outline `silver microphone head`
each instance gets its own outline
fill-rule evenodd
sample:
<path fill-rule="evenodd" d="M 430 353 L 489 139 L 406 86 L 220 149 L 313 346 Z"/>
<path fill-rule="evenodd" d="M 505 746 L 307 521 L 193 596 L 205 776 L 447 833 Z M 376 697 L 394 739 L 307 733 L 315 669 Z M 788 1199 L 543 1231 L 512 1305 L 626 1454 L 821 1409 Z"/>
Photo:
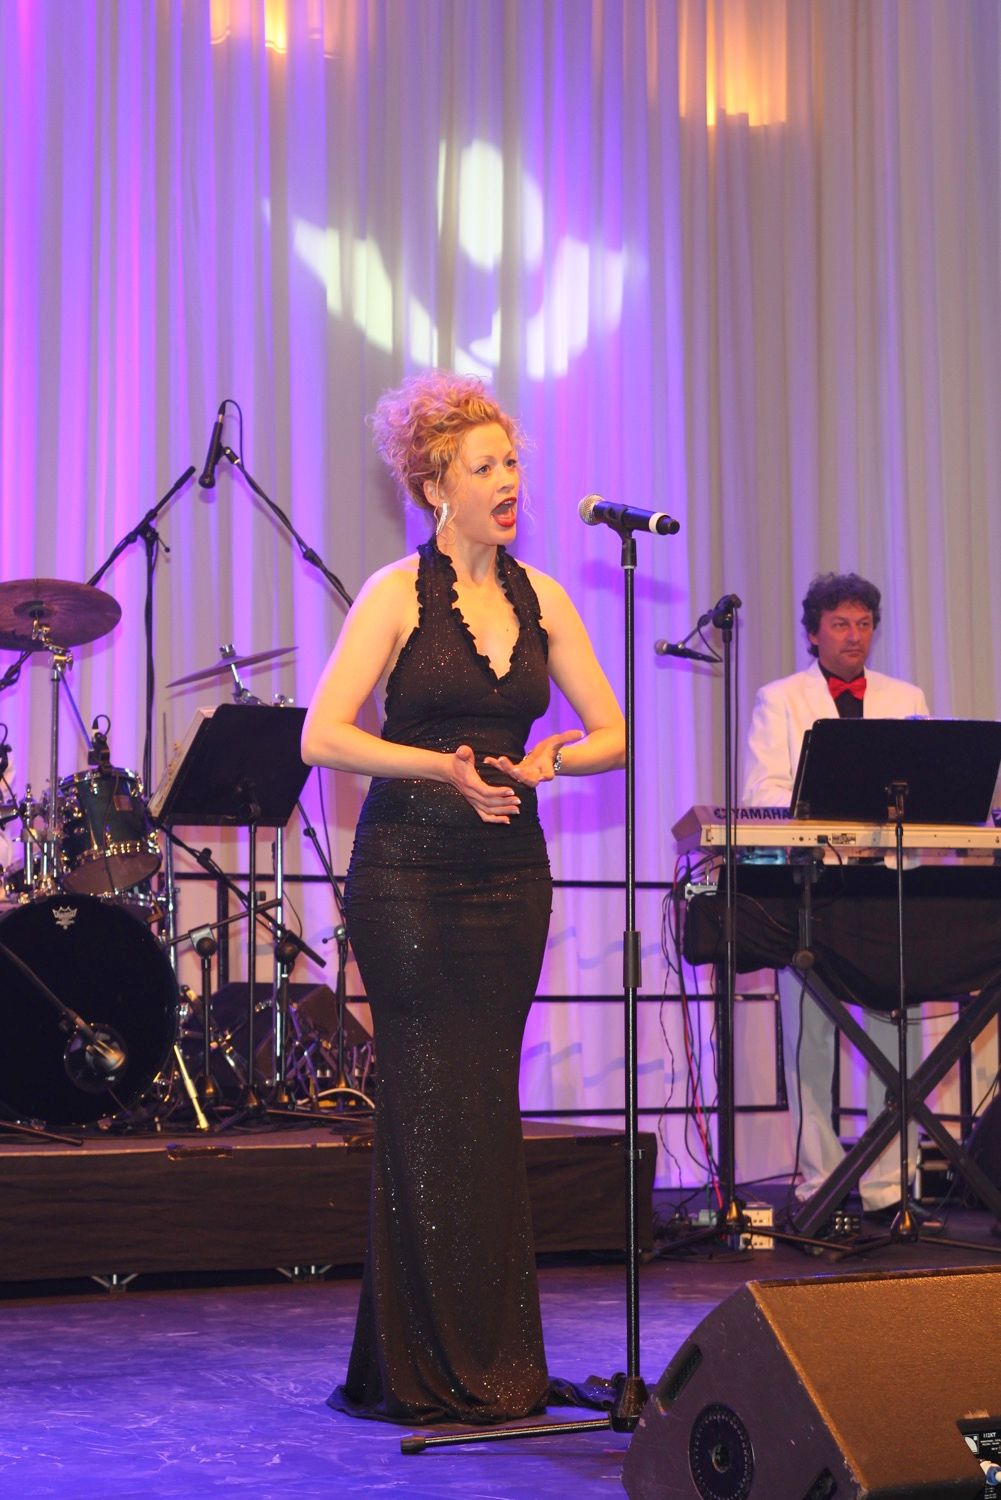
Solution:
<path fill-rule="evenodd" d="M 580 518 L 585 524 L 592 525 L 600 524 L 593 516 L 594 507 L 603 503 L 603 497 L 596 494 L 590 494 L 581 499 L 578 509 Z"/>

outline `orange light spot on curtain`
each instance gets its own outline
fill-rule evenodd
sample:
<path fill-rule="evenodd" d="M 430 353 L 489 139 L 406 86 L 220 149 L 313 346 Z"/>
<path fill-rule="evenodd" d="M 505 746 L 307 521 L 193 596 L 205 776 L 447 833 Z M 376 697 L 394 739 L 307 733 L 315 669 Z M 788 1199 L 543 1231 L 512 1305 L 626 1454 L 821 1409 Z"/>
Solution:
<path fill-rule="evenodd" d="M 701 90 L 694 86 L 704 69 L 706 122 L 712 129 L 720 115 L 746 118 L 751 128 L 787 121 L 787 84 L 786 15 L 784 7 L 771 0 L 684 0 L 681 16 L 679 55 L 679 91 L 682 116 L 694 115 Z"/>
<path fill-rule="evenodd" d="M 281 55 L 287 54 L 290 43 L 290 17 L 309 38 L 320 42 L 325 56 L 353 56 L 357 48 L 359 23 L 357 0 L 304 0 L 263 0 L 263 42 L 268 50 Z M 245 0 L 210 0 L 210 38 L 213 46 L 233 39 L 253 40 L 260 37 L 260 14 L 257 5 Z"/>

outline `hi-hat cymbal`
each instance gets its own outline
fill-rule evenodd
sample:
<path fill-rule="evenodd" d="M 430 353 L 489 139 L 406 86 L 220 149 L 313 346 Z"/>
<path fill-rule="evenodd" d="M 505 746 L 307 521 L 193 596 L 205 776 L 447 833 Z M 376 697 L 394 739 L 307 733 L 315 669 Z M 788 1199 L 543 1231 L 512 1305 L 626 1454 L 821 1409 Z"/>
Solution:
<path fill-rule="evenodd" d="M 266 651 L 250 655 L 240 656 L 224 657 L 212 666 L 183 676 L 168 683 L 168 687 L 188 684 L 225 674 L 231 667 L 237 669 L 277 659 L 293 653 L 297 648 L 291 647 Z"/>
<path fill-rule="evenodd" d="M 16 651 L 43 651 L 53 644 L 63 647 L 83 644 L 95 640 L 112 630 L 121 617 L 121 607 L 113 597 L 98 588 L 86 584 L 49 579 L 29 579 L 0 584 L 0 647 Z"/>

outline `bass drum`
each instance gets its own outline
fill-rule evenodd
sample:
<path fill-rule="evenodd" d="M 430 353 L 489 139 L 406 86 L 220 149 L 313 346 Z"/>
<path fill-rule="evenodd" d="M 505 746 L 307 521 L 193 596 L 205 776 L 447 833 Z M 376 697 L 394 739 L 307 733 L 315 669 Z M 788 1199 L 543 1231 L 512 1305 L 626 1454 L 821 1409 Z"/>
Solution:
<path fill-rule="evenodd" d="M 0 1113 L 17 1120 L 39 1120 L 52 1125 L 84 1125 L 128 1110 L 166 1065 L 175 1042 L 180 992 L 167 955 L 147 926 L 125 908 L 93 898 L 62 894 L 7 910 L 0 918 Z M 53 996 L 90 1026 L 106 1044 L 104 1067 L 94 1067 L 80 1040 L 65 1024 Z"/>

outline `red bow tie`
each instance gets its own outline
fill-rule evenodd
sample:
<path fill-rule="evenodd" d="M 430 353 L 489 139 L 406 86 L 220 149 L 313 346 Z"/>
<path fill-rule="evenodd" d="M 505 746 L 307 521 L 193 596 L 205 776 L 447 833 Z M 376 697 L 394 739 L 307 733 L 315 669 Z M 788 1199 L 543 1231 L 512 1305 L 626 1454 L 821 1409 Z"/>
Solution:
<path fill-rule="evenodd" d="M 845 691 L 860 700 L 864 698 L 867 680 L 863 674 L 850 681 L 845 681 L 835 676 L 828 677 L 827 682 L 832 698 L 836 701 Z"/>

